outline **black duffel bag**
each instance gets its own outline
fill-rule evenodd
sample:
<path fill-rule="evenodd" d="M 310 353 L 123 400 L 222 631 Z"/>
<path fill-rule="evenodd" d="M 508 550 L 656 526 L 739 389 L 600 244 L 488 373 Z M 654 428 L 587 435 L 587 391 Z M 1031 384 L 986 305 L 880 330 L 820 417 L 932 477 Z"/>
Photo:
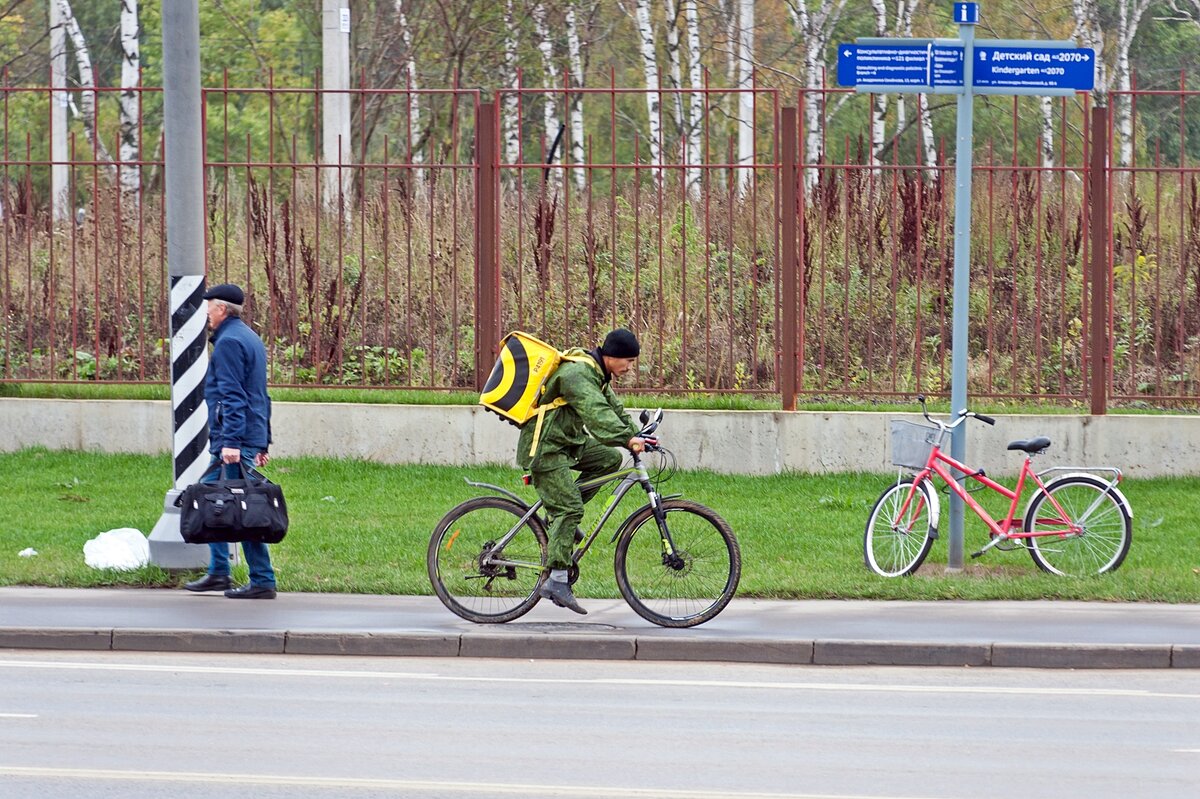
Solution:
<path fill-rule="evenodd" d="M 194 483 L 183 490 L 176 502 L 181 511 L 180 530 L 185 543 L 199 544 L 242 542 L 278 543 L 284 538 L 288 527 L 288 516 L 282 488 L 246 466 L 240 460 L 241 478 L 219 480 L 213 483 Z M 214 464 L 214 468 L 222 468 L 225 464 Z"/>

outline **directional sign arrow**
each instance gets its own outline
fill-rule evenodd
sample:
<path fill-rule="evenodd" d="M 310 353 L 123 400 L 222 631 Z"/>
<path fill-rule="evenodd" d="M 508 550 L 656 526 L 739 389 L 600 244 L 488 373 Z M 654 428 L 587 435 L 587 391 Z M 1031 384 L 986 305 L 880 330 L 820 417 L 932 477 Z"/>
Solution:
<path fill-rule="evenodd" d="M 978 87 L 1088 91 L 1094 87 L 1094 51 L 1083 48 L 1057 48 L 990 46 L 976 44 L 973 86 Z"/>

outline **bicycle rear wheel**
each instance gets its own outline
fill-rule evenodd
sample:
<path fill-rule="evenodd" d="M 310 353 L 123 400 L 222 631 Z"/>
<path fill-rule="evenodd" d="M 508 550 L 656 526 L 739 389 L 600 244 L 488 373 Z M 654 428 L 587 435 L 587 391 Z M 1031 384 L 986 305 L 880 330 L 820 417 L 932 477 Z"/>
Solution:
<path fill-rule="evenodd" d="M 930 492 L 934 489 L 928 479 L 913 487 L 913 478 L 901 480 L 884 491 L 877 501 L 868 519 L 864 534 L 864 560 L 867 567 L 879 576 L 892 577 L 912 574 L 919 568 L 930 551 L 936 530 L 932 516 Z"/>
<path fill-rule="evenodd" d="M 496 543 L 509 532 L 528 511 L 519 504 L 501 497 L 478 497 L 456 506 L 439 521 L 431 537 L 427 553 L 427 568 L 431 584 L 437 596 L 448 609 L 465 619 L 478 623 L 498 623 L 510 621 L 529 611 L 539 600 L 538 591 L 545 574 L 547 538 L 537 516 L 527 519 L 501 550 Z"/>
<path fill-rule="evenodd" d="M 740 580 L 741 558 L 738 542 L 726 522 L 712 510 L 698 503 L 677 499 L 661 501 L 675 551 L 671 556 L 664 552 L 664 540 L 658 528 L 652 508 L 646 507 L 636 513 L 622 529 L 614 560 L 618 588 L 629 606 L 643 618 L 660 626 L 678 628 L 697 626 L 721 613 L 733 596 Z"/>
<path fill-rule="evenodd" d="M 1099 574 L 1114 570 L 1121 565 L 1130 547 L 1132 535 L 1130 515 L 1124 503 L 1108 486 L 1107 482 L 1095 477 L 1079 474 L 1053 482 L 1033 498 L 1026 515 L 1025 530 L 1032 533 L 1057 532 L 1061 534 L 1036 536 L 1028 538 L 1029 552 L 1036 565 L 1044 571 L 1063 576 L 1081 576 Z"/>

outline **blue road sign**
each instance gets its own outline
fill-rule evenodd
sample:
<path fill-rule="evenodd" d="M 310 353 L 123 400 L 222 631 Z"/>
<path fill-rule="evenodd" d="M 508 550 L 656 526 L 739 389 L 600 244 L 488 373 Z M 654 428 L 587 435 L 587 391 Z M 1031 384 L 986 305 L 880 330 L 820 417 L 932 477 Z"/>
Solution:
<path fill-rule="evenodd" d="M 974 87 L 987 87 L 1029 89 L 1063 89 L 1077 91 L 1089 91 L 1094 88 L 1095 72 L 1095 53 L 1090 48 L 1054 48 L 991 46 L 977 44 L 974 49 L 973 82 Z"/>
<path fill-rule="evenodd" d="M 838 50 L 837 81 L 842 86 L 892 87 L 893 91 L 915 91 L 928 90 L 938 86 L 953 87 L 963 85 L 963 48 L 923 42 L 896 44 L 840 44 Z"/>
<path fill-rule="evenodd" d="M 960 46 L 935 46 L 931 48 L 933 86 L 963 86 L 964 80 L 964 48 Z"/>
<path fill-rule="evenodd" d="M 958 24 L 966 24 L 975 25 L 979 24 L 979 4 L 974 2 L 955 2 L 953 8 L 953 21 Z"/>

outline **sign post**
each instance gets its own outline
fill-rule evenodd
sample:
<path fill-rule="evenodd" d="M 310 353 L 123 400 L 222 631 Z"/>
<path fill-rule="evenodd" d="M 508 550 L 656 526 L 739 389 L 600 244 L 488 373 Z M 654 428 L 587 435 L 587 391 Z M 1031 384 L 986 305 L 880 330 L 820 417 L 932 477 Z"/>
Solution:
<path fill-rule="evenodd" d="M 959 27 L 958 39 L 858 38 L 855 44 L 841 44 L 838 49 L 838 82 L 861 93 L 906 92 L 933 94 L 957 94 L 957 126 L 955 142 L 955 201 L 951 386 L 951 408 L 955 418 L 967 408 L 968 331 L 973 150 L 973 101 L 976 94 L 1067 96 L 1094 88 L 1095 51 L 1076 47 L 1072 41 L 1006 40 L 976 40 L 973 33 L 981 17 L 978 2 L 955 2 L 952 19 Z M 963 569 L 963 502 L 955 493 L 950 494 L 948 571 L 955 572 Z M 951 444 L 951 456 L 963 463 L 966 459 L 967 432 L 965 424 L 955 429 Z"/>

